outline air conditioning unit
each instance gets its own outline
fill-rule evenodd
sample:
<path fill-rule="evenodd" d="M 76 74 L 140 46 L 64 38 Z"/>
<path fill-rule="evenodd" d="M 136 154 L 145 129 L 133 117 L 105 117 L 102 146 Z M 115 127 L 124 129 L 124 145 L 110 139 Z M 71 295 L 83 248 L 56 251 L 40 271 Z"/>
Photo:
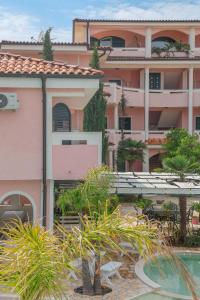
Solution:
<path fill-rule="evenodd" d="M 0 110 L 15 110 L 19 108 L 19 100 L 17 98 L 17 94 L 13 93 L 0 93 Z"/>

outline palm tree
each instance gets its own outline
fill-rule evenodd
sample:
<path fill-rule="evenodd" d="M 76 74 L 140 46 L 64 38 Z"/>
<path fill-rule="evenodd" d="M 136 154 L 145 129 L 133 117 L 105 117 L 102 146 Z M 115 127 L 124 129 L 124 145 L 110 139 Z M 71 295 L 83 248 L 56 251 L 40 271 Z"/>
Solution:
<path fill-rule="evenodd" d="M 73 270 L 69 263 L 73 257 L 73 253 L 76 249 L 71 249 L 68 242 L 67 252 L 62 245 L 59 238 L 38 225 L 24 224 L 20 221 L 15 221 L 4 229 L 1 229 L 1 233 L 5 236 L 6 239 L 0 249 L 0 285 L 7 287 L 9 292 L 12 291 L 18 294 L 21 300 L 40 300 L 52 297 L 51 299 L 62 299 L 64 292 L 63 279 L 66 278 L 66 270 Z"/>
<path fill-rule="evenodd" d="M 144 159 L 144 150 L 146 147 L 145 142 L 133 140 L 129 138 L 128 139 L 122 140 L 119 142 L 118 149 L 117 158 L 118 162 L 118 166 L 119 170 L 122 170 L 126 161 L 128 161 L 129 167 L 129 171 L 133 171 L 133 165 L 135 161 L 143 161 Z"/>
<path fill-rule="evenodd" d="M 191 160 L 186 157 L 187 156 L 181 155 L 177 155 L 173 157 L 168 157 L 163 160 L 163 167 L 166 172 L 174 173 L 174 174 L 178 175 L 180 183 L 181 182 L 186 182 L 185 178 L 186 174 L 191 173 L 199 173 L 200 171 L 200 165 L 198 161 Z M 180 196 L 179 198 L 180 218 L 180 229 L 179 242 L 184 243 L 187 232 L 187 200 L 186 196 Z"/>
<path fill-rule="evenodd" d="M 88 216 L 97 222 L 100 215 L 104 212 L 106 208 L 111 212 L 116 208 L 118 201 L 117 196 L 110 195 L 109 190 L 110 183 L 113 177 L 111 173 L 107 167 L 103 166 L 95 169 L 91 169 L 86 176 L 84 183 L 80 184 L 77 188 L 71 190 L 67 190 L 61 194 L 58 200 L 57 205 L 65 215 L 69 207 L 79 213 L 81 221 L 81 230 L 84 231 L 85 229 L 85 221 Z M 92 284 L 92 280 L 89 268 L 87 257 L 82 256 L 82 273 L 83 289 L 83 293 L 89 295 L 94 295 L 97 291 L 101 290 L 99 273 L 95 272 L 94 284 Z M 96 253 L 96 268 L 98 270 L 100 258 L 98 250 Z M 102 176 L 102 175 L 106 173 L 106 176 Z"/>

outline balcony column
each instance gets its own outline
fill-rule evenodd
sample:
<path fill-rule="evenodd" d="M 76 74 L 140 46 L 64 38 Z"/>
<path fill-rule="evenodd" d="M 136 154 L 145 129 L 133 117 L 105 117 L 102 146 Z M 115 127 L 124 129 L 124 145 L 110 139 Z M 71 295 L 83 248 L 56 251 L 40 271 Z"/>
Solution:
<path fill-rule="evenodd" d="M 119 129 L 119 127 L 118 124 L 119 126 L 119 122 L 118 118 L 119 120 L 118 109 L 118 104 L 115 104 L 114 107 L 114 129 L 117 130 Z"/>
<path fill-rule="evenodd" d="M 149 130 L 149 67 L 146 67 L 145 70 L 145 83 L 144 100 L 144 122 L 145 136 L 145 140 L 148 140 Z"/>
<path fill-rule="evenodd" d="M 152 36 L 152 32 L 151 28 L 147 28 L 145 34 L 145 57 L 151 57 L 151 46 Z"/>
<path fill-rule="evenodd" d="M 144 150 L 144 155 L 143 168 L 143 172 L 149 172 L 149 150 L 147 149 Z"/>
<path fill-rule="evenodd" d="M 117 164 L 117 149 L 116 147 L 114 151 L 113 149 L 113 169 L 116 173 L 118 171 Z"/>
<path fill-rule="evenodd" d="M 109 149 L 108 152 L 109 150 L 109 166 L 110 170 L 114 171 L 113 170 L 113 149 Z"/>
<path fill-rule="evenodd" d="M 193 68 L 189 68 L 189 87 L 188 104 L 188 131 L 191 135 L 193 131 Z"/>
<path fill-rule="evenodd" d="M 195 50 L 195 28 L 191 28 L 189 34 L 189 40 L 190 50 L 193 51 Z M 191 56 L 193 56 L 192 52 L 190 55 Z"/>

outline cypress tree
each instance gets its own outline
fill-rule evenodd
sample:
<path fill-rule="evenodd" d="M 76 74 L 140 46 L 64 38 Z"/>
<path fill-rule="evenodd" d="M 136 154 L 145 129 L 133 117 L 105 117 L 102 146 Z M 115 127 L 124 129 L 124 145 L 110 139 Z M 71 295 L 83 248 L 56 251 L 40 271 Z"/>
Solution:
<path fill-rule="evenodd" d="M 51 33 L 52 29 L 51 27 L 47 29 L 44 35 L 43 44 L 43 58 L 44 60 L 53 61 L 53 54 L 51 38 Z"/>
<path fill-rule="evenodd" d="M 100 82 L 99 89 L 95 94 L 87 105 L 84 110 L 84 120 L 83 125 L 84 131 L 88 131 L 95 132 L 99 131 L 102 132 L 102 159 L 104 163 L 106 159 L 107 146 L 108 142 L 105 133 L 106 117 L 105 119 L 106 109 L 106 100 L 104 96 L 103 88 L 103 84 L 104 83 Z M 100 69 L 100 66 L 98 52 L 97 48 L 95 47 L 93 51 L 93 54 L 91 60 L 90 66 L 95 69 Z"/>

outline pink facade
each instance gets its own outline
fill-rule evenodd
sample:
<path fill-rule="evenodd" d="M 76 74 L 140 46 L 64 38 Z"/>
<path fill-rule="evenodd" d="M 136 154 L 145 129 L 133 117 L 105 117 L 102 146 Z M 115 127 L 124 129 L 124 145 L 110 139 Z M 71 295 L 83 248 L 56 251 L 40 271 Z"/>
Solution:
<path fill-rule="evenodd" d="M 92 145 L 78 145 L 64 146 L 55 145 L 53 148 L 53 158 L 54 156 L 53 165 L 53 175 L 55 180 L 63 180 L 64 177 L 70 180 L 79 180 L 83 178 L 89 169 L 93 167 L 98 166 L 98 146 Z"/>
<path fill-rule="evenodd" d="M 0 178 L 0 221 L 8 211 L 23 211 L 24 218 L 43 224 L 46 215 L 46 226 L 51 227 L 53 222 L 54 206 L 54 186 L 60 181 L 65 182 L 83 180 L 88 170 L 101 164 L 101 133 L 83 132 L 83 109 L 99 86 L 99 72 L 80 69 L 78 78 L 73 78 L 73 67 L 70 71 L 72 75 L 62 74 L 65 78 L 61 78 L 57 75 L 47 77 L 50 73 L 46 74 L 45 97 L 42 88 L 41 75 L 36 73 L 33 78 L 28 68 L 35 68 L 39 63 L 41 68 L 47 64 L 50 71 L 50 63 L 28 58 L 30 67 L 26 58 L 0 53 L 0 69 L 2 65 L 1 60 L 8 61 L 7 65 L 13 64 L 12 71 L 16 60 L 17 71 L 22 73 L 17 77 L 9 70 L 7 75 L 1 77 L 0 88 L 0 137 L 1 141 L 0 154 L 0 163 L 1 167 Z M 25 74 L 18 67 L 26 60 L 26 67 Z M 44 113 L 46 111 L 46 122 L 44 123 Z M 87 77 L 80 73 L 87 72 Z M 44 176 L 44 167 L 46 172 Z M 44 188 L 46 192 L 44 197 Z"/>
<path fill-rule="evenodd" d="M 11 93 L 16 93 L 20 103 L 20 108 L 16 111 L 0 111 L 0 138 L 3 143 L 1 146 L 0 162 L 1 168 L 0 180 L 9 180 L 12 175 L 12 180 L 41 180 L 42 148 L 41 142 L 42 140 L 42 134 L 41 130 L 42 124 L 41 114 L 42 104 L 39 100 L 41 97 L 41 89 L 4 89 L 0 88 L 0 93 L 8 92 Z"/>
<path fill-rule="evenodd" d="M 103 81 L 107 102 L 107 132 L 110 144 L 109 148 L 108 163 L 111 168 L 116 168 L 114 159 L 121 136 L 121 119 L 125 118 L 126 127 L 124 131 L 125 138 L 145 141 L 147 147 L 144 164 L 136 162 L 133 170 L 146 171 L 158 166 L 162 149 L 162 144 L 170 128 L 186 128 L 191 133 L 200 131 L 200 22 L 190 21 L 171 22 L 135 21 L 112 21 L 74 20 L 73 44 L 58 43 L 53 45 L 54 57 L 56 61 L 74 65 L 88 66 L 92 53 L 92 40 L 99 43 L 100 62 L 104 75 Z M 20 103 L 20 108 L 16 112 L 10 111 L 0 111 L 0 138 L 4 141 L 4 145 L 1 149 L 0 163 L 2 171 L 0 177 L 6 184 L 0 184 L 0 196 L 12 190 L 22 190 L 34 198 L 39 216 L 41 211 L 38 206 L 41 206 L 42 154 L 42 117 L 41 88 L 21 87 L 0 86 L 0 92 L 17 93 Z M 48 163 L 48 196 L 52 198 L 52 187 L 58 181 L 70 181 L 83 179 L 88 169 L 101 163 L 100 154 L 101 134 L 97 138 L 89 133 L 80 133 L 83 129 L 83 110 L 89 99 L 86 95 L 91 95 L 78 78 L 76 87 L 56 85 L 48 88 L 51 100 L 48 112 Z M 38 43 L 28 43 L 3 42 L 1 46 L 1 51 L 41 58 L 42 45 Z M 68 106 L 70 114 L 70 132 L 56 132 L 55 128 L 59 129 L 59 122 L 52 119 L 52 111 L 61 103 Z M 162 48 L 164 43 L 170 42 L 189 45 L 189 51 L 177 48 L 171 51 L 162 50 L 159 55 L 154 48 Z M 120 112 L 119 105 L 123 93 L 126 100 L 126 107 L 124 112 Z M 52 208 L 49 201 L 48 212 L 51 220 Z M 69 129 L 68 121 L 64 123 L 64 127 Z"/>

